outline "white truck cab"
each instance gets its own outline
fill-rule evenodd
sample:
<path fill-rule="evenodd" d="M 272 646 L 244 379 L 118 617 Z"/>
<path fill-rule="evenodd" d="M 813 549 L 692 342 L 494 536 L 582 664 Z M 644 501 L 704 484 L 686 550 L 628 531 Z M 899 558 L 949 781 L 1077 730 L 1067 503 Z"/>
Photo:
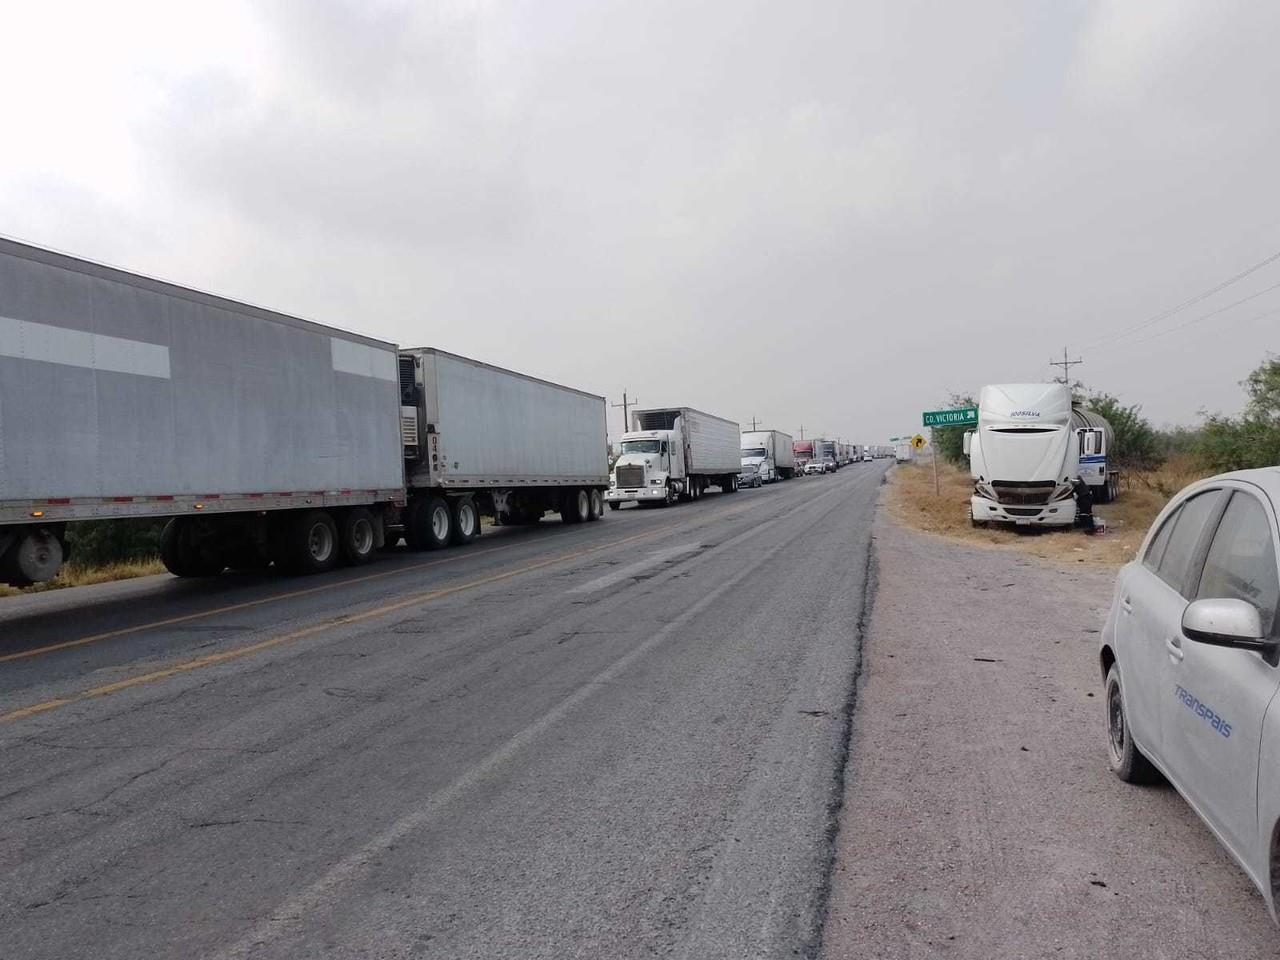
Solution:
<path fill-rule="evenodd" d="M 686 472 L 683 460 L 683 447 L 674 430 L 632 431 L 623 435 L 620 441 L 620 454 L 615 463 L 606 500 L 614 510 L 624 501 L 671 503 L 684 491 Z"/>
<path fill-rule="evenodd" d="M 1117 495 L 1118 474 L 1109 468 L 1107 458 L 1114 439 L 1109 422 L 1086 408 L 1073 406 L 1070 387 L 1059 383 L 988 385 L 980 393 L 978 429 L 965 434 L 965 450 L 969 457 L 974 490 L 971 500 L 971 520 L 976 524 L 998 522 L 1026 526 L 1068 526 L 1076 519 L 1075 482 L 1080 479 L 1093 490 L 1096 501 L 1107 502 Z"/>

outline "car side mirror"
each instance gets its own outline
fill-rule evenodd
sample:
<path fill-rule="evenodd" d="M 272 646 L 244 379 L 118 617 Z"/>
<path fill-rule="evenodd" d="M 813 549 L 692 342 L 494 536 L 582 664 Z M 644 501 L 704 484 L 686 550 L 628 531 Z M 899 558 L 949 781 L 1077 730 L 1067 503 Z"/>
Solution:
<path fill-rule="evenodd" d="M 1260 613 L 1254 605 L 1241 599 L 1209 598 L 1194 601 L 1187 606 L 1182 617 L 1182 631 L 1187 638 L 1206 644 L 1245 649 L 1268 653 L 1274 649 L 1276 643 L 1264 638 Z"/>
<path fill-rule="evenodd" d="M 963 436 L 963 454 L 968 457 L 971 453 L 973 432 L 968 430 Z"/>

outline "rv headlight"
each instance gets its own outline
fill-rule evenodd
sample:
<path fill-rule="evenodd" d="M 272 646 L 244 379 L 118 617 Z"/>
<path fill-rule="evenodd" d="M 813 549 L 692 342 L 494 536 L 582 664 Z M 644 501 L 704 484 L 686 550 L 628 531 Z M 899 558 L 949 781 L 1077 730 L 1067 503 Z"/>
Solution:
<path fill-rule="evenodd" d="M 976 482 L 975 489 L 978 494 L 983 497 L 994 501 L 998 501 L 998 497 L 992 487 L 987 482 Z"/>
<path fill-rule="evenodd" d="M 1066 482 L 1066 484 L 1059 484 L 1055 490 L 1052 500 L 1058 501 L 1067 499 L 1074 495 L 1074 486 Z"/>

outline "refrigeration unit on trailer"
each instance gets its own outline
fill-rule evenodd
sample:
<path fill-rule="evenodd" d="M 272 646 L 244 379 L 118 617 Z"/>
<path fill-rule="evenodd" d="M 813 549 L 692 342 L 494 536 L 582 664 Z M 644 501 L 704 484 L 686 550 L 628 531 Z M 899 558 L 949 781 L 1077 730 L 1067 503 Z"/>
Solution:
<path fill-rule="evenodd" d="M 513 390 L 492 379 L 438 376 L 443 390 L 418 395 L 414 359 L 428 351 L 400 355 L 396 345 L 16 242 L 0 239 L 0 581 L 20 586 L 53 578 L 68 557 L 67 524 L 87 520 L 167 517 L 159 549 L 167 569 L 181 576 L 212 576 L 228 568 L 319 571 L 343 561 L 360 564 L 401 531 L 417 546 L 463 542 L 478 533 L 477 508 L 497 506 L 524 516 L 538 505 L 556 507 L 569 520 L 600 515 L 601 492 L 608 487 L 603 399 L 502 372 L 525 386 Z M 498 461 L 474 462 L 469 445 L 491 443 L 503 451 Z M 511 442 L 511 423 L 520 423 L 538 451 Z M 502 410 L 509 422 L 497 426 L 474 412 Z"/>
<path fill-rule="evenodd" d="M 1107 461 L 1114 448 L 1114 433 L 1106 419 L 1082 406 L 1073 406 L 1070 387 L 1057 383 L 988 385 L 980 393 L 978 428 L 964 436 L 975 490 L 971 500 L 971 517 L 974 523 L 1005 522 L 1019 525 L 1062 526 L 1074 523 L 1076 515 L 1075 484 L 1078 479 L 1091 488 L 1095 501 L 1106 502 L 1117 497 L 1119 475 Z"/>
<path fill-rule="evenodd" d="M 763 482 L 791 479 L 795 471 L 795 462 L 792 437 L 780 431 L 770 430 L 744 431 L 741 435 L 741 462 L 743 466 L 751 465 L 756 467 Z"/>
<path fill-rule="evenodd" d="M 411 548 L 435 548 L 450 542 L 468 542 L 480 534 L 479 516 L 488 515 L 507 525 L 535 523 L 548 511 L 557 511 L 568 524 L 600 518 L 609 481 L 605 398 L 431 348 L 402 349 L 400 356 L 402 419 L 406 448 L 406 479 L 409 497 L 402 528 Z"/>
<path fill-rule="evenodd" d="M 620 438 L 620 454 L 615 464 L 606 499 L 614 510 L 625 502 L 670 504 L 678 500 L 697 500 L 709 486 L 717 486 L 724 492 L 736 492 L 741 468 L 740 433 L 738 423 L 685 407 L 670 407 L 632 411 L 631 430 Z"/>

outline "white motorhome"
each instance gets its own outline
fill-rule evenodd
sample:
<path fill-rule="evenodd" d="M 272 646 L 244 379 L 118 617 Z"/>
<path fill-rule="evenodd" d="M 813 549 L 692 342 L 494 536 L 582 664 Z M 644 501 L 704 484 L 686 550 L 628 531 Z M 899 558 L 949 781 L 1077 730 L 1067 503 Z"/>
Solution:
<path fill-rule="evenodd" d="M 981 390 L 978 428 L 964 437 L 975 491 L 971 499 L 971 520 L 976 524 L 1002 522 L 1025 526 L 1064 526 L 1073 524 L 1077 515 L 1073 484 L 1079 478 L 1093 489 L 1095 501 L 1108 502 L 1118 494 L 1118 474 L 1107 465 L 1114 438 L 1109 422 L 1091 410 L 1073 405 L 1069 386 L 1058 383 L 988 385 Z"/>
<path fill-rule="evenodd" d="M 763 483 L 792 478 L 795 472 L 795 460 L 792 437 L 784 432 L 771 430 L 742 431 L 740 443 L 742 466 L 755 466 Z"/>

